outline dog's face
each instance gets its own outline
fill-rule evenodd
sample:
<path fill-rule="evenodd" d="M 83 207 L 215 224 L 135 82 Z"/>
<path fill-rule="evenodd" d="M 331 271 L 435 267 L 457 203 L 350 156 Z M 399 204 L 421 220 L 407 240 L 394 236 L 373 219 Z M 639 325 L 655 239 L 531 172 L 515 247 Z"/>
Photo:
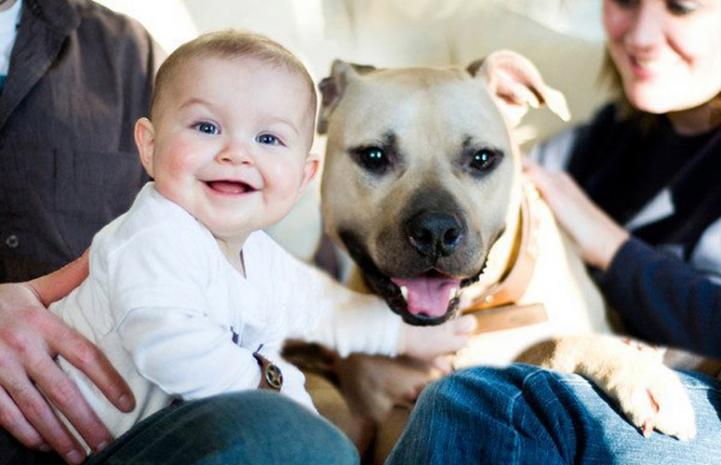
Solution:
<path fill-rule="evenodd" d="M 485 78 L 457 69 L 422 69 L 378 70 L 336 62 L 332 76 L 322 82 L 323 104 L 319 130 L 328 134 L 326 158 L 322 182 L 323 217 L 328 234 L 344 246 L 362 270 L 370 288 L 385 299 L 391 308 L 411 324 L 439 324 L 455 314 L 462 288 L 473 282 L 481 272 L 490 248 L 503 231 L 519 171 L 517 156 L 509 135 L 508 125 Z"/>

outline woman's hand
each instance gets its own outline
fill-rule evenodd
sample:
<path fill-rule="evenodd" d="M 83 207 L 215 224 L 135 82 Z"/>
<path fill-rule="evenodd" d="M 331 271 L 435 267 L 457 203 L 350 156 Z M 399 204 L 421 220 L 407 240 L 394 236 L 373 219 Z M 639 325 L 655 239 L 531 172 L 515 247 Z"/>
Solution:
<path fill-rule="evenodd" d="M 85 457 L 84 450 L 69 433 L 50 406 L 48 399 L 61 411 L 93 450 L 99 450 L 112 440 L 111 435 L 97 417 L 74 384 L 54 361 L 59 354 L 84 373 L 117 408 L 127 412 L 134 408 L 132 392 L 104 355 L 90 342 L 46 309 L 43 302 L 47 303 L 68 291 L 71 284 L 77 285 L 87 273 L 87 260 L 85 256 L 84 271 L 69 267 L 37 280 L 26 283 L 0 285 L 0 425 L 27 447 L 56 451 L 69 463 L 81 463 Z"/>
<path fill-rule="evenodd" d="M 585 262 L 602 270 L 607 269 L 616 253 L 624 242 L 628 239 L 629 233 L 616 223 L 595 204 L 591 201 L 570 176 L 564 172 L 551 172 L 544 169 L 530 159 L 524 158 L 523 163 L 525 173 L 536 186 L 548 204 L 562 228 L 567 232 Z"/>

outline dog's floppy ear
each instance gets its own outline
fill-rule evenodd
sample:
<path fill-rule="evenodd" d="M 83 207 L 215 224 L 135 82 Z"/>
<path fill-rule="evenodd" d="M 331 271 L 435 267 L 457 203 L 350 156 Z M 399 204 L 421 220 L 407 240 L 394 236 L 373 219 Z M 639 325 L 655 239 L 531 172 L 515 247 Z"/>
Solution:
<path fill-rule="evenodd" d="M 317 130 L 319 134 L 325 134 L 327 131 L 328 118 L 340 100 L 348 82 L 352 79 L 360 74 L 366 73 L 375 69 L 373 66 L 355 64 L 346 62 L 336 59 L 332 64 L 330 76 L 323 78 L 319 84 L 319 88 L 321 95 L 321 105 Z"/>
<path fill-rule="evenodd" d="M 546 85 L 537 69 L 528 59 L 517 53 L 509 50 L 501 50 L 490 54 L 486 58 L 471 63 L 467 69 L 472 76 L 484 79 L 490 91 L 510 125 L 515 127 L 530 107 L 536 108 L 545 103 L 549 109 L 565 121 L 570 120 L 570 115 L 565 98 L 561 92 Z"/>

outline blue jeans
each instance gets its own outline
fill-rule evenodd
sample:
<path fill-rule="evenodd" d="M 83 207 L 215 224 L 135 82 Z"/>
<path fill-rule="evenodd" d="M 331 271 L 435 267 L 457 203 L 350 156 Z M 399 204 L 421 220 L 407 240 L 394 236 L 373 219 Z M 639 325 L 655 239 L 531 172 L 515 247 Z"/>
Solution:
<path fill-rule="evenodd" d="M 416 464 L 498 464 L 509 465 L 604 464 L 644 465 L 655 464 L 683 465 L 688 464 L 708 465 L 721 462 L 721 382 L 698 374 L 680 373 L 696 411 L 698 434 L 694 441 L 684 442 L 654 432 L 650 438 L 646 438 L 620 415 L 608 398 L 582 377 L 551 372 L 535 367 L 518 364 L 505 369 L 475 368 L 458 372 L 431 385 L 422 393 L 403 434 L 385 465 Z"/>
<path fill-rule="evenodd" d="M 184 465 L 260 465 L 283 464 L 291 465 L 326 464 L 359 464 L 358 454 L 352 443 L 336 428 L 324 419 L 284 396 L 273 392 L 256 390 L 229 394 L 168 407 L 145 420 L 116 440 L 100 453 L 86 461 L 86 465 L 157 465 L 161 464 Z M 0 430 L 0 465 L 36 465 L 63 464 L 57 455 L 28 450 L 22 447 L 4 432 Z"/>

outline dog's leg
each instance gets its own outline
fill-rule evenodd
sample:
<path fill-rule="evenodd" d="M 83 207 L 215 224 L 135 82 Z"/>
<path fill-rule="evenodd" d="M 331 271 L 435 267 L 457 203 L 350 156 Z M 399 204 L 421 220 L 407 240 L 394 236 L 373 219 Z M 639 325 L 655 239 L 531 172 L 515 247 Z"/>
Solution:
<path fill-rule="evenodd" d="M 539 344 L 527 350 L 517 361 L 535 364 L 558 371 L 579 374 L 588 378 L 620 405 L 621 410 L 632 424 L 639 428 L 647 437 L 654 429 L 686 441 L 696 435 L 695 414 L 685 389 L 676 373 L 662 363 L 663 351 L 638 342 L 606 335 L 582 335 L 556 338 Z"/>

